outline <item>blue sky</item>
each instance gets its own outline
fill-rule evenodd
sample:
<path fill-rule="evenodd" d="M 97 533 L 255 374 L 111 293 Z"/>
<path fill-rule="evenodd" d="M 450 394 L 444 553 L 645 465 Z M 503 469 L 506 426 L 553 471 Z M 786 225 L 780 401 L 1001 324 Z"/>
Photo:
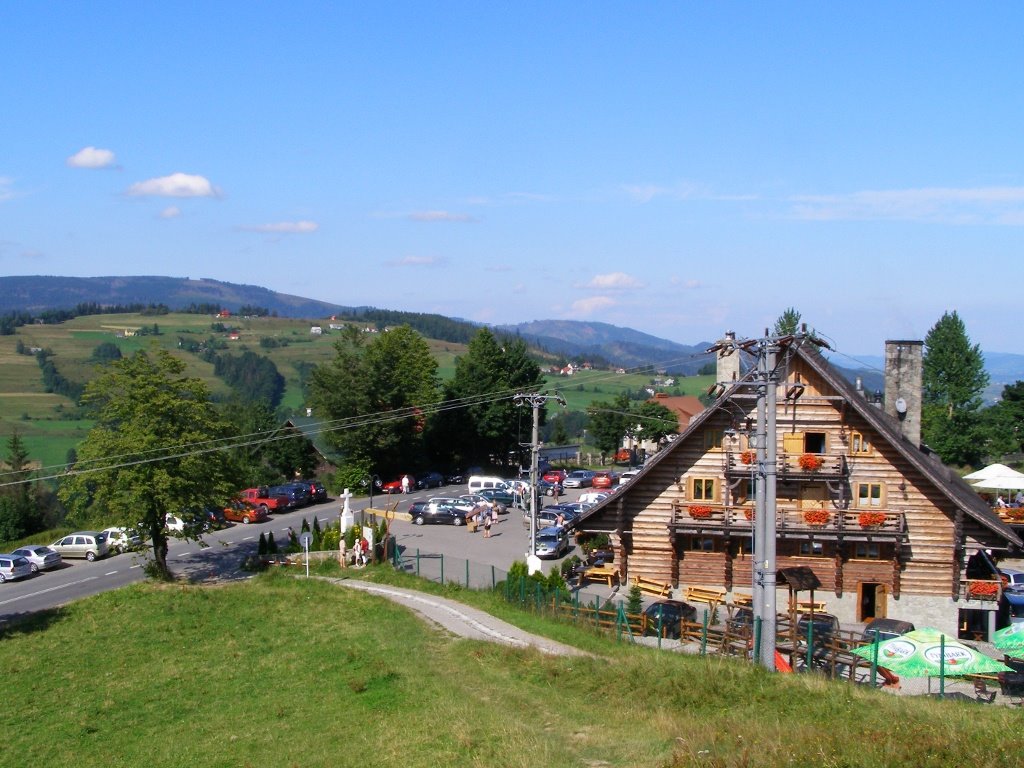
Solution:
<path fill-rule="evenodd" d="M 490 323 L 564 318 L 610 322 L 685 343 L 714 340 L 726 329 L 755 337 L 790 305 L 842 353 L 878 355 L 886 338 L 922 338 L 946 310 L 956 310 L 985 352 L 1024 352 L 1016 324 L 1024 314 L 1024 187 L 1022 6 L 1018 4 L 872 3 L 252 3 L 29 3 L 8 3 L 0 13 L 0 275 L 161 275 L 215 278 L 343 304 L 432 312 Z"/>

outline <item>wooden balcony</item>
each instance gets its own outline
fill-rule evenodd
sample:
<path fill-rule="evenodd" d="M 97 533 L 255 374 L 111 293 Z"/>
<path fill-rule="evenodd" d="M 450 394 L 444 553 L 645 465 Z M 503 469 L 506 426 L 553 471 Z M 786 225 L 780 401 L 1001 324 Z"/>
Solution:
<path fill-rule="evenodd" d="M 892 541 L 905 539 L 907 534 L 904 515 L 899 512 L 821 509 L 810 510 L 780 505 L 776 511 L 776 531 L 779 538 L 841 539 L 855 541 Z M 731 506 L 694 503 L 675 503 L 668 528 L 681 534 L 745 536 L 753 533 L 753 506 Z"/>
<path fill-rule="evenodd" d="M 846 479 L 850 476 L 846 454 L 790 454 L 782 453 L 777 456 L 776 465 L 776 475 L 779 481 L 832 481 Z M 751 451 L 726 451 L 723 456 L 724 470 L 727 477 L 733 478 L 746 476 L 756 469 L 756 462 Z"/>

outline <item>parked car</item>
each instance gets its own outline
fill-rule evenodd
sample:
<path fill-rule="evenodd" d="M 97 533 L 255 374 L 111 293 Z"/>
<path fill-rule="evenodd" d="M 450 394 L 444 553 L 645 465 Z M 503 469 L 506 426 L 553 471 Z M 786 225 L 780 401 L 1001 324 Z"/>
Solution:
<path fill-rule="evenodd" d="M 261 507 L 253 507 L 241 501 L 234 501 L 224 508 L 224 515 L 227 520 L 234 522 L 240 522 L 245 524 L 266 522 L 270 517 Z"/>
<path fill-rule="evenodd" d="M 578 502 L 592 505 L 596 505 L 610 496 L 609 492 L 595 491 L 589 491 L 581 494 L 578 498 Z"/>
<path fill-rule="evenodd" d="M 465 481 L 465 474 L 460 470 L 453 470 L 445 474 L 446 485 L 462 485 Z"/>
<path fill-rule="evenodd" d="M 620 485 L 628 482 L 632 480 L 635 476 L 639 474 L 640 470 L 638 469 L 633 469 L 622 472 L 619 477 L 619 481 Z"/>
<path fill-rule="evenodd" d="M 550 469 L 542 475 L 542 479 L 547 483 L 553 485 L 556 483 L 562 485 L 567 475 L 566 469 Z"/>
<path fill-rule="evenodd" d="M 604 470 L 595 472 L 591 484 L 594 489 L 609 489 L 619 485 L 619 477 L 617 473 L 611 470 Z"/>
<path fill-rule="evenodd" d="M 431 523 L 439 523 L 460 526 L 465 522 L 465 512 L 462 511 L 447 503 L 417 501 L 410 505 L 409 512 L 413 523 L 420 525 Z"/>
<path fill-rule="evenodd" d="M 269 487 L 269 491 L 272 495 L 277 494 L 286 496 L 291 502 L 294 508 L 298 508 L 308 506 L 311 502 L 311 494 L 308 484 L 299 482 L 291 482 Z"/>
<path fill-rule="evenodd" d="M 30 576 L 33 572 L 31 565 L 27 559 L 19 555 L 9 554 L 0 554 L 0 583 L 10 580 L 14 580 Z"/>
<path fill-rule="evenodd" d="M 914 630 L 915 626 L 913 623 L 893 618 L 875 618 L 866 625 L 863 636 L 864 641 L 873 643 L 877 637 L 878 641 L 882 642 L 900 636 Z"/>
<path fill-rule="evenodd" d="M 108 554 L 109 550 L 109 545 L 106 532 L 99 531 L 80 531 L 68 535 L 49 545 L 64 558 L 79 557 L 92 561 Z"/>
<path fill-rule="evenodd" d="M 439 488 L 445 485 L 445 478 L 441 473 L 434 471 L 428 471 L 417 475 L 415 487 L 419 490 L 435 488 Z"/>
<path fill-rule="evenodd" d="M 168 530 L 169 531 L 177 533 L 184 533 L 186 526 L 186 522 L 183 517 L 170 514 L 167 514 L 165 518 L 165 524 Z"/>
<path fill-rule="evenodd" d="M 280 493 L 272 493 L 268 486 L 261 486 L 242 490 L 239 495 L 242 500 L 253 506 L 263 507 L 266 512 L 285 512 L 295 507 L 296 503 L 290 494 Z"/>
<path fill-rule="evenodd" d="M 427 503 L 437 505 L 448 505 L 460 511 L 464 515 L 469 513 L 476 505 L 476 501 L 465 499 L 460 497 L 444 496 L 437 496 L 428 498 Z"/>
<path fill-rule="evenodd" d="M 296 481 L 296 484 L 304 485 L 309 490 L 309 503 L 314 504 L 324 503 L 330 500 L 330 498 L 323 483 L 318 480 L 306 480 Z"/>
<path fill-rule="evenodd" d="M 499 505 L 499 513 L 506 514 L 508 507 L 514 506 L 517 499 L 511 492 L 504 490 L 495 488 L 493 489 L 482 489 L 476 494 L 489 501 L 497 501 Z"/>
<path fill-rule="evenodd" d="M 828 642 L 840 629 L 840 624 L 838 618 L 831 614 L 823 613 L 814 613 L 812 622 L 812 614 L 802 614 L 798 620 L 796 628 L 797 640 L 806 642 L 809 628 L 812 634 L 812 641 L 815 646 Z"/>
<path fill-rule="evenodd" d="M 214 530 L 219 530 L 228 527 L 230 524 L 225 515 L 223 510 L 213 507 L 206 507 L 195 514 L 202 516 L 205 521 L 207 528 Z"/>
<path fill-rule="evenodd" d="M 683 601 L 666 600 L 653 603 L 645 608 L 642 621 L 643 635 L 657 635 L 660 625 L 662 637 L 674 639 L 679 639 L 681 634 L 681 621 L 696 621 L 697 613 L 697 608 Z"/>
<path fill-rule="evenodd" d="M 564 488 L 577 488 L 590 487 L 593 481 L 594 472 L 590 470 L 575 470 L 566 476 L 562 483 Z"/>
<path fill-rule="evenodd" d="M 142 543 L 141 536 L 136 532 L 123 527 L 110 527 L 103 530 L 107 535 L 108 545 L 110 549 L 117 553 L 121 553 L 141 547 Z"/>
<path fill-rule="evenodd" d="M 535 537 L 536 547 L 536 555 L 541 558 L 551 558 L 556 559 L 564 556 L 570 551 L 571 546 L 566 529 L 559 527 L 546 527 L 538 530 Z"/>
<path fill-rule="evenodd" d="M 29 545 L 11 551 L 11 555 L 25 558 L 28 562 L 32 573 L 54 569 L 62 564 L 62 558 L 59 553 L 47 546 L 43 545 Z"/>

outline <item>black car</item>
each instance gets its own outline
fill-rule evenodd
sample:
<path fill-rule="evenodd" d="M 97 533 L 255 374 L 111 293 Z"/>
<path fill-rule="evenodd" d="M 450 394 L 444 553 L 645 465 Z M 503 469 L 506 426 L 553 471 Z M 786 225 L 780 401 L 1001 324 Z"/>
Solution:
<path fill-rule="evenodd" d="M 446 484 L 445 478 L 441 473 L 434 471 L 428 471 L 416 474 L 416 489 L 421 490 L 436 488 L 440 488 Z"/>
<path fill-rule="evenodd" d="M 206 528 L 210 530 L 219 530 L 227 527 L 231 524 L 227 520 L 222 509 L 211 507 L 207 507 L 196 514 L 196 520 L 201 519 L 204 523 Z"/>
<path fill-rule="evenodd" d="M 681 620 L 696 622 L 697 608 L 683 601 L 668 600 L 657 602 L 650 605 L 643 611 L 643 631 L 645 635 L 657 635 L 660 627 L 662 637 L 676 639 L 680 638 Z"/>
<path fill-rule="evenodd" d="M 893 618 L 876 618 L 867 624 L 864 631 L 863 639 L 868 642 L 873 642 L 877 639 L 880 642 L 888 640 L 902 635 L 914 630 L 915 626 L 913 623 Z"/>
<path fill-rule="evenodd" d="M 465 513 L 448 504 L 444 503 L 417 501 L 411 504 L 408 511 L 413 523 L 420 525 L 431 523 L 439 523 L 460 526 L 465 522 Z"/>
<path fill-rule="evenodd" d="M 271 486 L 268 490 L 271 495 L 282 495 L 287 497 L 294 508 L 306 506 L 310 503 L 311 494 L 307 485 L 302 483 L 290 483 L 286 484 Z"/>
<path fill-rule="evenodd" d="M 515 505 L 516 497 L 510 492 L 505 490 L 494 488 L 485 488 L 478 491 L 478 495 L 483 497 L 489 501 L 497 501 L 499 505 L 499 512 L 503 513 L 507 512 L 507 508 Z"/>
<path fill-rule="evenodd" d="M 330 499 L 325 487 L 322 482 L 313 480 L 303 480 L 296 483 L 307 487 L 309 491 L 309 502 L 314 504 L 323 503 L 329 501 Z"/>

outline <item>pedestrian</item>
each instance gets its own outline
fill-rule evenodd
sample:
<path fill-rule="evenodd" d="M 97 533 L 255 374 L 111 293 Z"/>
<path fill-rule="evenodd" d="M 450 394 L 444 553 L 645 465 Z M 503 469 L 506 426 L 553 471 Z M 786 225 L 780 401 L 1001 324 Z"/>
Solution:
<path fill-rule="evenodd" d="M 410 490 L 410 480 L 408 475 L 403 475 L 401 479 L 402 493 L 404 494 L 408 494 Z"/>
<path fill-rule="evenodd" d="M 561 492 L 561 487 L 558 481 L 556 480 L 552 487 L 551 492 L 556 504 Z"/>
<path fill-rule="evenodd" d="M 492 500 L 490 511 L 490 518 L 492 524 L 497 524 L 498 520 L 499 510 L 499 506 L 497 500 Z"/>
<path fill-rule="evenodd" d="M 485 513 L 484 520 L 484 538 L 490 538 L 491 520 L 491 516 Z"/>

